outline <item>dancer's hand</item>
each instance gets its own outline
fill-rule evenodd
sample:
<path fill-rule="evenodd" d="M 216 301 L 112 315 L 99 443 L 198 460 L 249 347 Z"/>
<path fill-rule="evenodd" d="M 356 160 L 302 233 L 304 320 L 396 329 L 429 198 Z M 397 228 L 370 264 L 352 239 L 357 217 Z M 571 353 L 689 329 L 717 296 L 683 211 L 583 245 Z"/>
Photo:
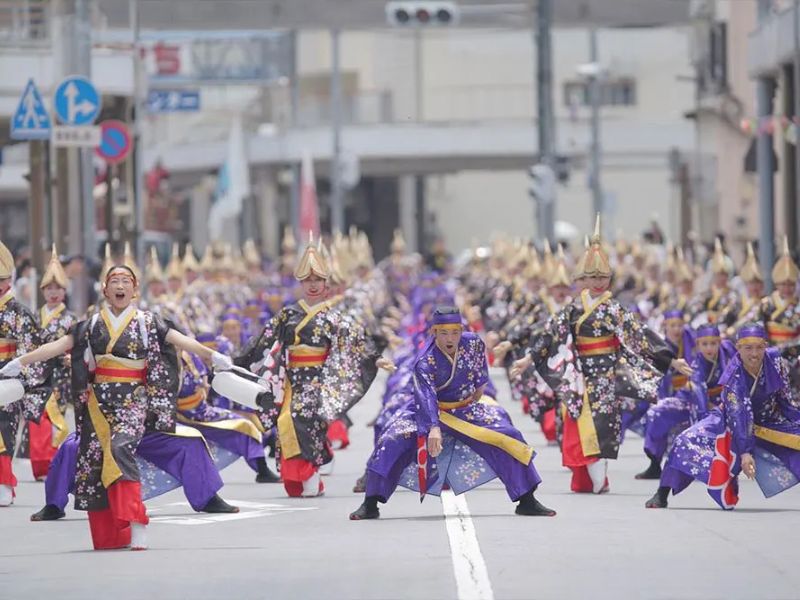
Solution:
<path fill-rule="evenodd" d="M 496 347 L 500 340 L 500 336 L 496 332 L 492 331 L 486 335 L 486 339 L 485 343 L 488 351 L 492 351 Z"/>
<path fill-rule="evenodd" d="M 686 376 L 689 377 L 693 374 L 693 369 L 689 365 L 684 359 L 676 359 L 671 362 L 671 366 L 673 369 Z"/>
<path fill-rule="evenodd" d="M 384 370 L 390 373 L 394 373 L 397 369 L 396 365 L 395 365 L 391 359 L 383 357 L 377 359 L 376 366 L 380 369 Z"/>
<path fill-rule="evenodd" d="M 741 457 L 741 463 L 742 471 L 748 479 L 754 479 L 756 472 L 755 463 L 754 459 L 752 455 L 748 453 L 743 453 Z"/>
<path fill-rule="evenodd" d="M 494 348 L 493 352 L 495 360 L 502 362 L 507 354 L 513 347 L 512 343 L 506 340 L 506 341 L 501 342 Z"/>
<path fill-rule="evenodd" d="M 532 360 L 530 356 L 526 356 L 514 362 L 509 372 L 509 376 L 512 381 L 516 379 L 532 364 Z"/>
<path fill-rule="evenodd" d="M 12 378 L 17 376 L 20 374 L 22 365 L 19 359 L 15 358 L 6 364 L 0 371 L 0 376 L 8 378 Z"/>
<path fill-rule="evenodd" d="M 428 436 L 428 453 L 432 458 L 436 458 L 442 451 L 442 435 L 439 426 L 435 426 L 430 429 Z"/>
<path fill-rule="evenodd" d="M 212 365 L 215 372 L 220 371 L 224 371 L 229 370 L 233 367 L 233 363 L 232 359 L 228 356 L 219 352 L 214 351 L 212 355 Z"/>

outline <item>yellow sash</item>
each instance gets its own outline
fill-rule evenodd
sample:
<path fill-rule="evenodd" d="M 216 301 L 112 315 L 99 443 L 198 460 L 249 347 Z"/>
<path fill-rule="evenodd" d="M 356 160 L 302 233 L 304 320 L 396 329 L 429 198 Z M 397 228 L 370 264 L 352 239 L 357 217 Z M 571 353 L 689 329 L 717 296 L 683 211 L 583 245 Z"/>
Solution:
<path fill-rule="evenodd" d="M 100 443 L 103 456 L 101 475 L 101 480 L 104 487 L 108 488 L 122 476 L 122 472 L 114 458 L 111 447 L 111 430 L 108 422 L 100 408 L 92 386 L 90 386 L 87 406 L 90 420 Z"/>
<path fill-rule="evenodd" d="M 519 462 L 525 465 L 529 464 L 533 456 L 534 451 L 530 446 L 505 434 L 467 422 L 450 413 L 440 410 L 439 417 L 441 423 L 463 435 L 501 449 Z M 486 404 L 497 404 L 485 395 L 479 402 Z"/>
<path fill-rule="evenodd" d="M 759 425 L 754 425 L 754 432 L 755 436 L 766 441 L 785 447 L 796 450 L 800 450 L 800 435 L 783 432 L 767 428 Z"/>

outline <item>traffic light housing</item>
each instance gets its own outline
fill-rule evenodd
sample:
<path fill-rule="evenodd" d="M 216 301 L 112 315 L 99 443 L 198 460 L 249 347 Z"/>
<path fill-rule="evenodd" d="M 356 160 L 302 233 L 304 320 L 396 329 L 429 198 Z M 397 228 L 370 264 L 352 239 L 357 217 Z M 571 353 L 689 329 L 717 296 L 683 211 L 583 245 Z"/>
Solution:
<path fill-rule="evenodd" d="M 394 1 L 386 3 L 386 16 L 389 24 L 398 27 L 443 27 L 457 24 L 460 16 L 458 5 L 454 2 L 440 1 Z"/>
<path fill-rule="evenodd" d="M 555 201 L 556 187 L 556 175 L 553 169 L 549 166 L 542 163 L 531 166 L 528 171 L 529 179 L 528 192 L 531 199 L 538 204 L 550 204 Z"/>

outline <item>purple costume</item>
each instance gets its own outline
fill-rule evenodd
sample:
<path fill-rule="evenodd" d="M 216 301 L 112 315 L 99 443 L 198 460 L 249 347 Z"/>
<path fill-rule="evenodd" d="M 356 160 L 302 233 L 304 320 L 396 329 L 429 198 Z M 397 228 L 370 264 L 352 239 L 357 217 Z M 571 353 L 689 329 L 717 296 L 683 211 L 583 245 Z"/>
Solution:
<path fill-rule="evenodd" d="M 741 455 L 746 452 L 752 455 L 756 464 L 756 479 L 765 497 L 771 497 L 797 484 L 800 479 L 800 403 L 793 395 L 788 383 L 788 369 L 777 348 L 769 348 L 766 352 L 760 374 L 754 379 L 746 370 L 738 354 L 730 360 L 719 382 L 723 387 L 720 406 L 676 438 L 661 480 L 661 485 L 670 487 L 677 494 L 695 479 L 705 482 L 712 497 L 723 509 L 733 509 L 738 501 L 737 477 L 741 469 Z M 758 324 L 740 329 L 736 338 L 767 338 L 764 328 Z"/>
<path fill-rule="evenodd" d="M 264 458 L 262 431 L 256 424 L 257 418 L 251 419 L 208 403 L 207 369 L 200 358 L 183 352 L 181 358 L 184 370 L 182 385 L 178 401 L 177 421 L 200 431 L 208 442 L 218 468 L 222 469 L 232 463 L 240 457 L 244 457 L 253 470 L 258 470 L 254 462 L 259 458 Z"/>
<path fill-rule="evenodd" d="M 724 365 L 736 351 L 732 343 L 726 340 L 721 344 L 719 357 L 715 363 L 710 363 L 698 352 L 690 362 L 694 373 L 688 382 L 683 385 L 679 374 L 669 371 L 662 382 L 658 403 L 647 410 L 644 447 L 646 455 L 660 461 L 667 449 L 670 438 L 684 430 L 707 412 L 709 388 L 712 388 L 713 403 L 718 401 L 721 388 L 709 384 L 716 383 L 722 371 L 720 364 Z M 718 327 L 714 325 L 704 325 L 697 329 L 695 340 L 709 337 L 719 339 L 720 335 Z"/>
<path fill-rule="evenodd" d="M 489 381 L 484 344 L 477 334 L 463 332 L 454 360 L 437 347 L 432 335 L 414 363 L 414 401 L 397 411 L 383 431 L 368 462 L 366 495 L 377 497 L 385 503 L 398 485 L 421 492 L 439 495 L 445 483 L 458 495 L 499 476 L 513 502 L 536 487 L 542 481 L 533 464 L 534 451 L 528 446 L 504 409 L 487 395 L 475 400 L 476 395 Z M 443 451 L 436 459 L 427 457 L 427 435 L 434 425 L 442 429 Z M 433 324 L 461 323 L 460 315 L 437 315 Z"/>

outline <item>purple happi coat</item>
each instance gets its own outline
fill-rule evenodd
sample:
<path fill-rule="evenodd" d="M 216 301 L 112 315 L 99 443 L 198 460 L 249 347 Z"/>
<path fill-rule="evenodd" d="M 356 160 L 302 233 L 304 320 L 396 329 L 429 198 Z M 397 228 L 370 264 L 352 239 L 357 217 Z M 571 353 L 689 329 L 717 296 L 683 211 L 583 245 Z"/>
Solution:
<path fill-rule="evenodd" d="M 747 372 L 737 354 L 731 359 L 719 381 L 723 386 L 720 407 L 677 437 L 660 483 L 672 488 L 674 494 L 685 488 L 693 478 L 706 483 L 710 495 L 723 509 L 733 509 L 738 501 L 737 477 L 741 469 L 741 454 L 746 453 L 753 455 L 756 463 L 756 479 L 765 497 L 771 497 L 797 484 L 800 479 L 800 404 L 788 384 L 788 368 L 778 349 L 770 348 L 766 353 L 762 370 L 756 380 Z"/>
<path fill-rule="evenodd" d="M 366 496 L 376 496 L 386 502 L 398 485 L 421 492 L 439 495 L 445 483 L 458 495 L 498 477 L 504 484 L 511 499 L 515 501 L 542 481 L 533 464 L 534 451 L 525 442 L 521 434 L 513 425 L 507 412 L 492 399 L 482 394 L 482 390 L 489 382 L 484 343 L 476 333 L 463 333 L 454 360 L 449 357 L 435 345 L 432 337 L 418 356 L 414 368 L 414 400 L 398 411 L 384 429 L 368 462 Z M 433 426 L 441 427 L 444 451 L 436 458 L 428 458 L 426 446 L 428 433 Z"/>

